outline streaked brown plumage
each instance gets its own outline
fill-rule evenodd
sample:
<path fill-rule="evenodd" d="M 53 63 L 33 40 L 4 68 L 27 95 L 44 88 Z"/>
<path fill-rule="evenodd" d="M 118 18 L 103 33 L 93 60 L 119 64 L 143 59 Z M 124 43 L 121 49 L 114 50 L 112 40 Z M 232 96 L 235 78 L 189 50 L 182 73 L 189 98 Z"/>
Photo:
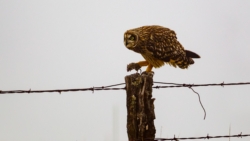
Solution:
<path fill-rule="evenodd" d="M 126 31 L 124 35 L 124 43 L 127 48 L 141 54 L 144 58 L 147 61 L 142 61 L 137 63 L 141 66 L 148 66 L 147 70 L 145 71 L 150 72 L 152 68 L 153 67 L 158 68 L 162 66 L 166 63 L 170 65 L 175 67 L 178 66 L 178 67 L 183 69 L 188 68 L 189 65 L 194 64 L 194 62 L 192 58 L 199 58 L 201 57 L 197 54 L 193 52 L 184 49 L 177 39 L 175 32 L 173 30 L 160 26 L 155 25 L 151 26 L 144 26 L 137 28 L 131 29 Z"/>

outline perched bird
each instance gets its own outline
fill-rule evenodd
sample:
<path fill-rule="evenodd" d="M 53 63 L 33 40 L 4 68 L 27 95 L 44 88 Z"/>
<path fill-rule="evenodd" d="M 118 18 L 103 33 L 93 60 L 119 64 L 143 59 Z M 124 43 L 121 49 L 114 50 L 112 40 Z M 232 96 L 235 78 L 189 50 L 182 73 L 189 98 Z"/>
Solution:
<path fill-rule="evenodd" d="M 164 65 L 164 63 L 168 64 L 175 67 L 177 66 L 182 69 L 186 69 L 189 65 L 194 64 L 194 62 L 192 58 L 200 58 L 200 56 L 192 51 L 186 50 L 184 48 L 178 40 L 177 41 L 176 33 L 172 30 L 168 28 L 163 27 L 161 26 L 153 25 L 151 26 L 143 26 L 141 27 L 128 30 L 124 33 L 124 45 L 129 49 L 141 54 L 144 58 L 147 61 L 141 61 L 137 63 L 136 64 L 140 67 L 144 66 L 148 66 L 146 70 L 146 72 L 151 72 L 151 71 L 153 67 L 158 68 Z"/>

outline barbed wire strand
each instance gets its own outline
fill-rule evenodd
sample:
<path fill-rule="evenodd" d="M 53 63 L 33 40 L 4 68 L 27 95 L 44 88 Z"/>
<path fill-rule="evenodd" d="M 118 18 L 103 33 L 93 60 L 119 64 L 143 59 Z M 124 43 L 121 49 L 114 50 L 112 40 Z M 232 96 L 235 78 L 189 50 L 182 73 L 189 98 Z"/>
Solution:
<path fill-rule="evenodd" d="M 223 83 L 219 83 L 215 84 L 217 83 L 209 84 L 187 84 L 183 83 L 185 84 L 181 84 L 175 83 L 174 87 L 173 85 L 171 86 L 155 86 L 152 88 L 169 88 L 184 87 L 197 87 L 212 86 L 220 86 L 225 87 L 223 86 L 238 85 L 249 85 L 250 83 L 250 82 L 246 82 L 232 83 L 227 83 L 221 82 Z M 161 83 L 163 83 L 162 81 Z"/>
<path fill-rule="evenodd" d="M 235 135 L 231 135 L 217 136 L 209 136 L 207 133 L 207 136 L 197 137 L 190 137 L 176 138 L 174 135 L 174 138 L 155 138 L 154 141 L 161 141 L 170 140 L 175 141 L 184 140 L 203 139 L 209 139 L 220 138 L 224 138 L 239 137 L 237 138 L 241 137 L 239 138 L 245 137 L 249 137 L 250 135 L 250 134 L 242 134 L 242 132 L 239 134 Z"/>
<path fill-rule="evenodd" d="M 10 90 L 6 91 L 0 90 L 0 94 L 11 94 L 18 93 L 16 94 L 29 93 L 27 94 L 34 93 L 49 93 L 56 92 L 60 93 L 65 92 L 69 92 L 86 91 L 90 91 L 95 92 L 93 91 L 108 90 L 125 90 L 126 88 L 127 87 L 117 88 L 111 88 L 113 87 L 121 85 L 125 85 L 125 83 L 119 83 L 117 84 L 112 85 L 97 87 L 84 88 L 70 89 L 63 89 L 45 90 L 30 90 L 32 89 L 26 90 Z M 224 87 L 225 86 L 242 85 L 250 85 L 250 82 L 229 83 L 223 83 L 225 82 L 220 83 L 206 84 L 183 84 L 177 83 L 159 82 L 153 82 L 156 84 L 165 84 L 162 86 L 153 86 L 152 88 L 158 89 L 163 88 L 174 88 L 189 87 L 187 88 L 196 87 L 213 86 L 220 86 Z M 166 84 L 168 85 L 165 85 Z"/>
<path fill-rule="evenodd" d="M 179 83 L 175 83 L 163 82 L 155 82 L 153 83 L 160 84 L 166 84 L 179 85 L 184 85 Z"/>

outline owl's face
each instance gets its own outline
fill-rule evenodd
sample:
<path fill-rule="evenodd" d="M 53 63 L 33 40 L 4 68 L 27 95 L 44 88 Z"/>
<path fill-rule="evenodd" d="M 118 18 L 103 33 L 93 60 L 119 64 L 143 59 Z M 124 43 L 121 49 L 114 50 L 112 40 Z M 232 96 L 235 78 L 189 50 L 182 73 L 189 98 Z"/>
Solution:
<path fill-rule="evenodd" d="M 124 45 L 129 49 L 133 50 L 134 46 L 135 48 L 138 42 L 138 35 L 136 33 L 127 31 L 124 35 Z"/>

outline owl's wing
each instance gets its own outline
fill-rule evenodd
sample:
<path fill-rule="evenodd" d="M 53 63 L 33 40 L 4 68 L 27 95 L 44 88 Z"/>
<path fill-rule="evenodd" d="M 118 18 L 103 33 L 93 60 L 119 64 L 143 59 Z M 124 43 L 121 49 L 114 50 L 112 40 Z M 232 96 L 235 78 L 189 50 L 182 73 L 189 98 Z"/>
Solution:
<path fill-rule="evenodd" d="M 163 61 L 168 62 L 171 60 L 169 59 L 176 60 L 178 57 L 178 60 L 185 56 L 185 51 L 181 44 L 178 41 L 175 32 L 171 30 L 165 30 L 164 32 L 160 31 L 155 33 L 151 33 L 151 37 L 150 38 L 148 41 L 148 45 L 147 50 L 156 58 Z"/>

